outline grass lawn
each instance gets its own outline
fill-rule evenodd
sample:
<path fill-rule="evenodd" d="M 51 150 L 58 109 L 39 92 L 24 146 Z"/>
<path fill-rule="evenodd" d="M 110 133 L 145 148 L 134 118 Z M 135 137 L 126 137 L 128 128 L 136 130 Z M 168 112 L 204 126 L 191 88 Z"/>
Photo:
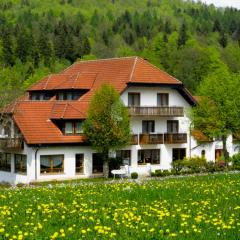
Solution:
<path fill-rule="evenodd" d="M 240 174 L 220 174 L 214 175 L 180 178 L 161 180 L 156 180 L 129 182 L 97 182 L 93 183 L 87 182 L 72 184 L 59 184 L 52 186 L 45 186 L 30 188 L 0 189 L 0 239 L 122 239 L 126 240 L 131 239 L 204 239 L 240 239 Z"/>

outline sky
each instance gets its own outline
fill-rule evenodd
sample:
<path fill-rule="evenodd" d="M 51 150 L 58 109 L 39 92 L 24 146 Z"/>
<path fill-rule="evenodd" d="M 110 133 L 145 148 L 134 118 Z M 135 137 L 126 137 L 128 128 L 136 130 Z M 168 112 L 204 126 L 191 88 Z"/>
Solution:
<path fill-rule="evenodd" d="M 204 2 L 208 4 L 212 4 L 211 3 L 218 7 L 228 7 L 226 6 L 231 7 L 231 6 L 239 9 L 240 9 L 240 0 L 202 0 L 200 1 Z"/>

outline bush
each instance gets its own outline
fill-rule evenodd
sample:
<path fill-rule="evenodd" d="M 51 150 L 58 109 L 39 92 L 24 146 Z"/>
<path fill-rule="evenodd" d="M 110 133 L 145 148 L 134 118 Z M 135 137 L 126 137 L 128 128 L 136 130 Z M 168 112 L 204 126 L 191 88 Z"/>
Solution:
<path fill-rule="evenodd" d="M 151 172 L 151 177 L 156 177 L 156 173 L 155 172 Z"/>
<path fill-rule="evenodd" d="M 229 159 L 232 164 L 232 165 L 235 170 L 236 167 L 240 167 L 240 153 L 238 153 L 234 155 Z"/>
<path fill-rule="evenodd" d="M 155 176 L 157 177 L 161 177 L 162 175 L 162 170 L 158 169 L 159 170 L 155 170 Z"/>
<path fill-rule="evenodd" d="M 171 175 L 180 175 L 180 172 L 175 170 L 176 169 L 171 169 Z M 182 175 L 182 170 L 181 173 Z"/>
<path fill-rule="evenodd" d="M 137 179 L 138 177 L 138 173 L 136 172 L 132 172 L 131 175 L 132 180 L 133 179 Z"/>
<path fill-rule="evenodd" d="M 226 165 L 225 161 L 221 160 L 220 160 L 215 163 L 216 171 L 222 171 L 226 169 Z"/>
<path fill-rule="evenodd" d="M 182 160 L 176 160 L 172 162 L 172 169 L 177 173 L 179 173 L 184 167 L 184 161 Z"/>
<path fill-rule="evenodd" d="M 163 170 L 157 169 L 159 170 L 155 170 L 155 172 L 153 172 L 152 171 L 151 176 L 156 177 L 163 177 L 168 176 L 172 174 L 169 170 Z"/>
<path fill-rule="evenodd" d="M 206 164 L 206 159 L 201 157 L 196 156 L 196 157 L 189 158 L 185 158 L 183 162 L 183 164 L 187 169 L 192 171 L 193 172 L 198 173 L 204 171 Z"/>
<path fill-rule="evenodd" d="M 207 162 L 205 166 L 207 172 L 214 173 L 216 171 L 216 167 L 214 162 L 212 160 L 211 162 Z"/>
<path fill-rule="evenodd" d="M 171 175 L 171 172 L 168 170 L 163 170 L 162 172 L 162 176 L 167 176 Z"/>

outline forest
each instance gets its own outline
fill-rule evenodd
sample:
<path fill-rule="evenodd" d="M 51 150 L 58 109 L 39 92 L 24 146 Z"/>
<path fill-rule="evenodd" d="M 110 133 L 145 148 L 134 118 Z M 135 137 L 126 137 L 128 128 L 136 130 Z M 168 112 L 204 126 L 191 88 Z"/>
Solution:
<path fill-rule="evenodd" d="M 180 80 L 195 94 L 200 82 L 206 77 L 217 69 L 223 68 L 232 73 L 240 73 L 240 11 L 233 8 L 221 9 L 198 2 L 178 0 L 57 0 L 0 0 L 0 94 L 12 98 L 10 93 L 19 94 L 36 81 L 48 74 L 60 71 L 74 62 L 80 60 L 129 56 L 141 56 L 157 66 Z"/>

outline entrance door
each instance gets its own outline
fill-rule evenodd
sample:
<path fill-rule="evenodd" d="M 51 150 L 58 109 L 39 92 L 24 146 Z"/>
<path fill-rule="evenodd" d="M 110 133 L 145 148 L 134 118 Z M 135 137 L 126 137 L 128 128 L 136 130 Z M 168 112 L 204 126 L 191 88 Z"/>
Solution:
<path fill-rule="evenodd" d="M 103 155 L 98 153 L 93 153 L 92 158 L 92 170 L 93 174 L 96 173 L 103 173 Z"/>
<path fill-rule="evenodd" d="M 216 162 L 220 161 L 223 154 L 223 149 L 216 149 L 215 152 L 215 160 Z"/>

